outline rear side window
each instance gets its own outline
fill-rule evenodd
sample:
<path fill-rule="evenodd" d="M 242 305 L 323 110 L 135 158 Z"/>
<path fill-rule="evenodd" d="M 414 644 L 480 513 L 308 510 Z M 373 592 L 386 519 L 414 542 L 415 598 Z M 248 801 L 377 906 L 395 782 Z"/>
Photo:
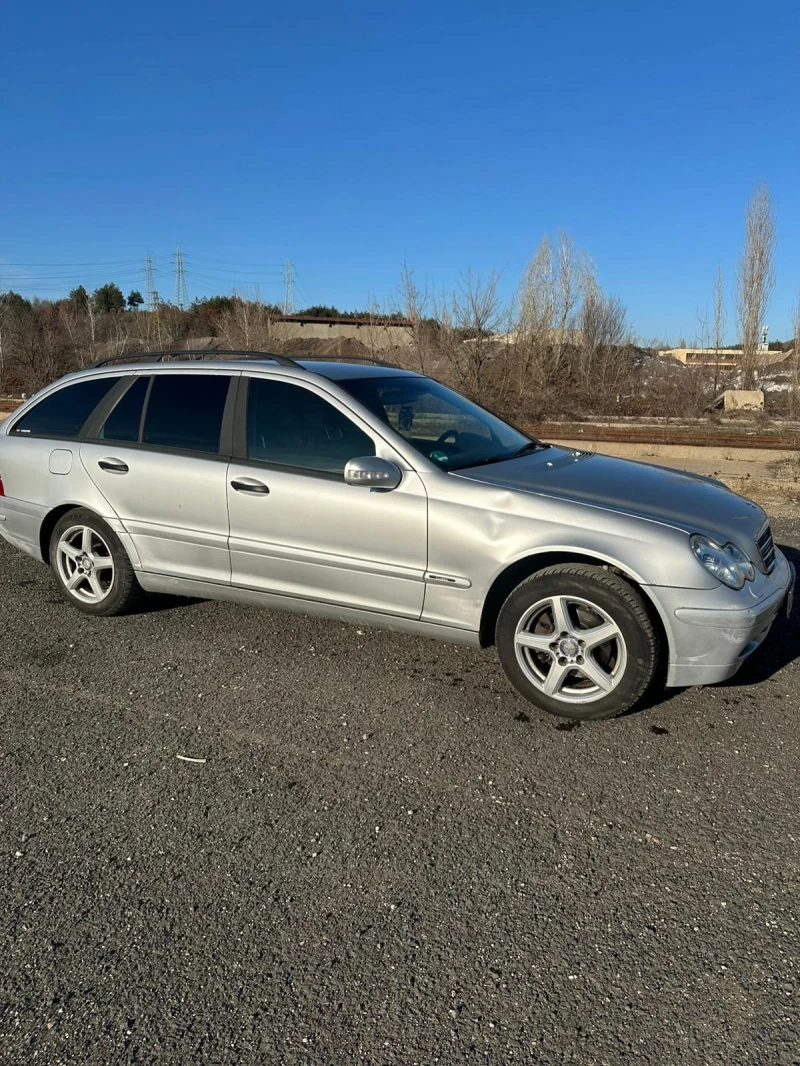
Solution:
<path fill-rule="evenodd" d="M 21 418 L 12 429 L 13 434 L 70 439 L 78 437 L 83 426 L 98 404 L 118 381 L 119 377 L 104 376 L 69 385 L 47 396 Z"/>
<path fill-rule="evenodd" d="M 150 380 L 149 375 L 137 378 L 124 394 L 107 418 L 98 436 L 101 439 L 119 442 L 138 442 L 143 408 Z"/>
<path fill-rule="evenodd" d="M 179 374 L 154 375 L 145 415 L 142 443 L 153 446 L 212 453 L 219 453 L 223 415 L 231 379 L 228 375 Z"/>

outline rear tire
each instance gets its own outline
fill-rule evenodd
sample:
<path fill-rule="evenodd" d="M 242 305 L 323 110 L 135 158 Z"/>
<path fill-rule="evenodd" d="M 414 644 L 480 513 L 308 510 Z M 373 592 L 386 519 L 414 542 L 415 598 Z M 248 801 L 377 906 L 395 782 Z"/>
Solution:
<path fill-rule="evenodd" d="M 56 525 L 51 536 L 49 556 L 60 594 L 69 603 L 85 614 L 104 617 L 128 613 L 141 602 L 144 596 L 128 556 L 118 537 L 105 521 L 88 509 L 76 508 L 63 516 Z"/>
<path fill-rule="evenodd" d="M 659 656 L 658 637 L 641 594 L 623 578 L 598 566 L 566 564 L 543 569 L 520 584 L 507 598 L 497 619 L 496 642 L 501 663 L 512 684 L 532 703 L 554 715 L 580 721 L 603 720 L 621 715 L 640 701 L 653 681 Z"/>

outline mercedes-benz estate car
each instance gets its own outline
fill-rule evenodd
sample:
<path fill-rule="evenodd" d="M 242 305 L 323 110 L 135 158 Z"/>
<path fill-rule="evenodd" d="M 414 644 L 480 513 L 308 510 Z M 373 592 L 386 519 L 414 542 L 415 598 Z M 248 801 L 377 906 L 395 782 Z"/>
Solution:
<path fill-rule="evenodd" d="M 0 425 L 0 535 L 51 568 L 64 599 L 87 615 L 106 616 L 127 612 L 146 593 L 174 594 L 290 609 L 473 645 L 495 645 L 505 673 L 523 696 L 544 710 L 573 719 L 603 719 L 622 713 L 641 701 L 656 678 L 668 686 L 708 685 L 731 677 L 790 606 L 795 573 L 774 542 L 763 509 L 710 479 L 542 443 L 433 379 L 376 361 L 298 360 L 267 354 L 182 352 L 121 357 L 63 377 L 37 394 Z"/>

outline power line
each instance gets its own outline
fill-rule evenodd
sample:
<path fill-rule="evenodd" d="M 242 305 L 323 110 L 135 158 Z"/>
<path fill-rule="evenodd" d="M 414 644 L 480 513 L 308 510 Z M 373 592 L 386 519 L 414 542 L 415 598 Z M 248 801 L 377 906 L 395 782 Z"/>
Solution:
<path fill-rule="evenodd" d="M 108 267 L 118 265 L 133 265 L 139 261 L 131 259 L 125 260 L 110 260 L 93 262 L 75 263 L 36 263 L 8 262 L 4 263 L 5 266 L 11 266 L 17 268 L 68 268 L 72 269 L 86 267 Z"/>
<path fill-rule="evenodd" d="M 254 278 L 234 279 L 222 279 L 217 276 L 210 275 L 205 273 L 199 273 L 193 269 L 189 272 L 192 282 L 199 280 L 210 284 L 233 288 L 242 287 L 256 287 L 263 283 L 265 288 L 272 288 L 283 284 L 280 276 L 275 279 Z"/>
<path fill-rule="evenodd" d="M 280 269 L 273 263 L 257 262 L 234 260 L 227 260 L 222 258 L 199 256 L 193 253 L 186 256 L 187 260 L 216 264 L 235 268 L 254 269 L 260 269 L 267 268 L 277 271 Z"/>
<path fill-rule="evenodd" d="M 250 277 L 255 276 L 267 278 L 283 278 L 284 274 L 284 270 L 266 270 L 260 271 L 256 269 L 246 270 L 233 270 L 226 268 L 218 267 L 211 263 L 198 263 L 194 260 L 184 256 L 185 265 L 193 269 L 197 266 L 200 270 L 207 271 L 212 271 L 217 274 L 222 275 L 233 275 L 238 276 L 242 275 Z"/>

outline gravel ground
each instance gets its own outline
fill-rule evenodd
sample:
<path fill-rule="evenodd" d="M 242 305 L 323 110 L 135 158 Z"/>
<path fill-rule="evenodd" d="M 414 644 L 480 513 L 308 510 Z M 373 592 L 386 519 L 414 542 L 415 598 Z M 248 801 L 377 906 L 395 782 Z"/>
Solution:
<path fill-rule="evenodd" d="M 574 728 L 535 711 L 510 689 L 493 654 L 231 605 L 160 600 L 148 614 L 105 621 L 85 619 L 58 599 L 47 569 L 2 545 L 0 552 L 0 859 L 3 943 L 0 961 L 0 1062 L 84 1066 L 127 1064 L 424 1064 L 469 1062 L 559 1064 L 792 1064 L 800 1062 L 798 894 L 799 616 L 775 631 L 769 645 L 726 687 L 681 692 L 623 720 Z M 778 542 L 800 548 L 800 521 L 775 523 Z"/>

